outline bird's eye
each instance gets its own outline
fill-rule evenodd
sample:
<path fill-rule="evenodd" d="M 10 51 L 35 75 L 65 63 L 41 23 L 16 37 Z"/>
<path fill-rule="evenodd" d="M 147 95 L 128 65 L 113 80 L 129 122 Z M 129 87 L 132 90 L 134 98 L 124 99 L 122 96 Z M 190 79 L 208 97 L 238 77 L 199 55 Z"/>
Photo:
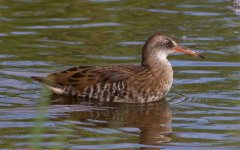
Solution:
<path fill-rule="evenodd" d="M 165 40 L 164 43 L 167 48 L 169 48 L 173 47 L 173 42 L 172 44 L 171 40 Z"/>

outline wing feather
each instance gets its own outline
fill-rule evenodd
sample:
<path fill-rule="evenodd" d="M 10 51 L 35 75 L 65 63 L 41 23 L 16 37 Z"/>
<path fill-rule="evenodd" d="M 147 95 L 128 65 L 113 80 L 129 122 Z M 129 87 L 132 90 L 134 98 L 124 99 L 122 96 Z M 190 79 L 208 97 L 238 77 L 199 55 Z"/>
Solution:
<path fill-rule="evenodd" d="M 38 77 L 34 77 L 32 78 L 47 85 L 54 88 L 63 89 L 67 87 L 71 87 L 80 92 L 82 92 L 85 88 L 89 87 L 94 86 L 100 83 L 112 83 L 120 81 L 126 81 L 131 79 L 129 78 L 133 78 L 136 76 L 136 72 L 138 72 L 140 68 L 139 66 L 129 65 L 130 66 L 126 65 L 122 66 L 101 67 L 89 66 L 84 66 L 74 67 L 64 71 L 58 73 L 54 73 L 49 75 L 45 78 L 43 78 L 39 79 Z"/>

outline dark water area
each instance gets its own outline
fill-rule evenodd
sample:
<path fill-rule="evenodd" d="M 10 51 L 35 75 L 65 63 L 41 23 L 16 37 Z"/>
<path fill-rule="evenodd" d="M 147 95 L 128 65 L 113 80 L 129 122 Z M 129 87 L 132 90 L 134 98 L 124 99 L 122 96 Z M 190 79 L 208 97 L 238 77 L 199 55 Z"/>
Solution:
<path fill-rule="evenodd" d="M 71 0 L 67 1 L 59 0 L 0 0 L 0 149 L 145 149 L 186 150 L 240 150 L 240 68 L 240 20 L 239 7 L 234 5 L 232 0 L 206 0 L 202 1 L 188 0 L 180 0 L 163 1 L 145 0 L 141 1 L 133 0 Z M 41 76 L 75 66 L 82 65 L 102 65 L 139 63 L 141 49 L 144 42 L 151 34 L 158 31 L 172 37 L 182 44 L 204 55 L 205 60 L 184 55 L 174 54 L 168 57 L 172 64 L 175 74 L 172 88 L 165 98 L 157 102 L 145 104 L 132 104 L 87 102 L 72 98 L 52 96 L 46 89 L 28 77 L 33 76 Z"/>

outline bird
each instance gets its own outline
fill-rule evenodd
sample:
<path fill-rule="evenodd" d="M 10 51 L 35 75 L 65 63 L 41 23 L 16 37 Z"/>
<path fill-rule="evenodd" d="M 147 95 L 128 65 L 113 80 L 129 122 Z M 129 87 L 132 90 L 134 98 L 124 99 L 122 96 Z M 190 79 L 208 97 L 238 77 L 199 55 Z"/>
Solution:
<path fill-rule="evenodd" d="M 96 100 L 102 102 L 113 102 L 136 103 L 144 103 L 153 102 L 161 99 L 170 91 L 173 81 L 173 70 L 170 62 L 168 61 L 167 57 L 170 53 L 179 52 L 203 58 L 205 57 L 198 53 L 178 44 L 170 37 L 164 35 L 159 32 L 156 32 L 147 39 L 142 49 L 141 63 L 137 64 L 116 65 L 102 66 L 88 66 L 86 65 L 74 67 L 60 72 L 50 74 L 45 77 L 41 77 L 31 76 L 32 79 L 41 83 L 47 87 L 53 94 L 65 96 L 77 97 L 86 100 Z"/>

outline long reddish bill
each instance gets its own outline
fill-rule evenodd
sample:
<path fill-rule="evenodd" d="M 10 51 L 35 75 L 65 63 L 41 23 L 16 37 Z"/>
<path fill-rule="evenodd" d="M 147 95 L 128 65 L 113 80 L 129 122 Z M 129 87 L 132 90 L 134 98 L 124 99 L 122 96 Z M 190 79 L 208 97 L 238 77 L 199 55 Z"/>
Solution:
<path fill-rule="evenodd" d="M 198 53 L 187 48 L 181 46 L 177 46 L 175 49 L 177 53 L 178 52 L 183 53 L 195 56 L 202 58 L 206 58 L 205 57 Z"/>

